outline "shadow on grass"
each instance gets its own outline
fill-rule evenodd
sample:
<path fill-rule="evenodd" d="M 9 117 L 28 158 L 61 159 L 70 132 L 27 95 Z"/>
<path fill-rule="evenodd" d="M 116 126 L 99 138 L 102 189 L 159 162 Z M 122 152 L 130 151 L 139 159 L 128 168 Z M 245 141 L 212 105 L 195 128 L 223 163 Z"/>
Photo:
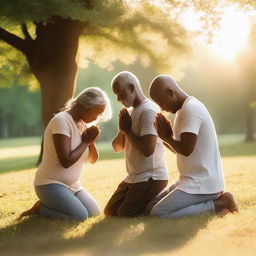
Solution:
<path fill-rule="evenodd" d="M 197 217 L 190 217 L 174 220 L 168 220 L 148 217 L 142 218 L 125 219 L 115 218 L 91 219 L 93 224 L 78 237 L 76 237 L 76 228 L 81 233 L 84 224 L 79 224 L 75 222 L 49 220 L 37 217 L 30 218 L 26 219 L 21 222 L 0 230 L 2 245 L 0 248 L 2 252 L 9 252 L 3 255 L 15 255 L 19 253 L 19 255 L 71 255 L 76 252 L 79 255 L 103 256 L 112 255 L 136 255 L 148 253 L 163 253 L 167 251 L 171 251 L 183 246 L 197 234 L 198 230 L 205 228 L 212 217 L 208 213 Z M 65 238 L 65 232 L 72 231 L 73 238 Z"/>
<path fill-rule="evenodd" d="M 61 244 L 62 249 L 65 250 L 67 243 L 63 236 L 64 232 L 78 225 L 78 222 L 71 222 L 54 220 L 42 218 L 36 216 L 34 217 L 27 218 L 20 221 L 14 221 L 14 224 L 7 226 L 6 228 L 0 229 L 0 241 L 1 239 L 0 247 L 1 255 L 7 256 L 8 255 L 19 255 L 23 256 L 28 255 L 48 255 L 49 250 L 52 250 L 52 248 L 57 248 Z"/>
<path fill-rule="evenodd" d="M 203 216 L 186 218 L 174 220 L 170 220 L 146 217 L 147 218 L 125 219 L 118 219 L 112 220 L 108 219 L 104 219 L 93 226 L 86 234 L 87 239 L 84 243 L 88 249 L 90 247 L 90 256 L 99 255 L 139 255 L 148 253 L 152 254 L 156 254 L 174 250 L 185 245 L 189 240 L 193 238 L 200 229 L 205 228 L 212 217 L 208 214 Z M 92 241 L 101 241 L 95 246 L 92 247 Z M 82 251 L 82 246 L 79 250 Z"/>

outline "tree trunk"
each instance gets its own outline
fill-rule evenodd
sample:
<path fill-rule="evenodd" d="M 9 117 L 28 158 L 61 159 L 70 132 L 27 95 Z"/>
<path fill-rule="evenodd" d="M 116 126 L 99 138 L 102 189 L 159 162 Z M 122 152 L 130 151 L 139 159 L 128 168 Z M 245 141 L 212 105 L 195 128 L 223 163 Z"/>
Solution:
<path fill-rule="evenodd" d="M 0 111 L 0 129 L 1 129 L 0 133 L 0 137 L 4 138 L 8 138 L 9 136 L 9 132 L 7 120 L 4 119 L 6 119 L 4 113 L 1 113 Z"/>
<path fill-rule="evenodd" d="M 70 67 L 67 71 L 65 67 L 61 67 L 61 63 L 58 68 L 62 70 L 61 74 L 56 74 L 58 73 L 51 72 L 40 74 L 41 75 L 39 79 L 41 88 L 42 106 L 42 116 L 45 129 L 46 127 L 53 116 L 60 111 L 61 107 L 63 107 L 66 102 L 72 97 L 75 89 L 75 83 L 77 71 L 77 67 L 76 63 L 73 63 L 73 67 Z M 43 149 L 43 139 L 42 139 L 40 155 L 37 164 L 41 164 L 40 163 L 42 159 Z"/>
<path fill-rule="evenodd" d="M 22 24 L 22 30 L 25 38 L 23 39 L 7 31 L 0 27 L 0 39 L 11 45 L 22 52 L 26 57 L 30 66 L 31 71 L 36 77 L 40 84 L 42 95 L 42 114 L 44 126 L 45 128 L 47 126 L 54 113 L 57 113 L 67 100 L 72 97 L 75 89 L 75 80 L 77 72 L 76 56 L 77 54 L 79 37 L 86 24 L 76 21 L 55 16 L 47 23 L 35 23 L 36 27 L 35 33 L 36 37 L 34 40 L 29 33 L 26 24 Z M 40 155 L 42 156 L 42 146 Z M 40 156 L 39 163 L 41 160 Z"/>
<path fill-rule="evenodd" d="M 77 71 L 77 67 L 76 63 L 73 63 L 72 67 L 66 68 L 64 64 L 63 66 L 60 62 L 58 67 L 61 71 L 60 73 L 54 72 L 49 71 L 42 74 L 40 74 L 39 80 L 41 88 L 42 106 L 42 115 L 45 128 L 46 127 L 53 115 L 59 112 L 61 107 L 63 107 L 67 100 L 73 96 L 75 89 L 75 83 Z"/>
<path fill-rule="evenodd" d="M 248 106 L 246 110 L 246 123 L 245 121 L 246 128 L 245 126 L 246 132 L 246 136 L 245 141 L 247 142 L 251 142 L 255 141 L 254 132 L 254 110 L 248 103 Z"/>
<path fill-rule="evenodd" d="M 245 115 L 245 131 L 246 135 L 245 140 L 247 142 L 251 142 L 255 141 L 254 132 L 254 125 L 255 109 L 252 105 L 252 103 L 256 102 L 256 95 L 255 78 L 255 73 L 252 73 L 253 75 L 250 82 L 248 83 L 247 88 L 247 97 Z"/>
<path fill-rule="evenodd" d="M 26 56 L 30 65 L 30 69 L 40 83 L 42 100 L 42 114 L 45 129 L 54 114 L 59 112 L 61 107 L 63 107 L 66 101 L 72 97 L 75 90 L 75 82 L 77 73 L 76 54 L 77 56 L 78 43 L 80 32 L 79 25 L 73 21 L 56 18 L 53 23 L 49 23 L 45 25 L 41 24 L 37 24 L 36 34 L 37 36 L 31 45 L 31 48 Z M 42 162 L 41 161 L 43 151 L 43 147 L 41 145 L 41 151 L 38 163 Z"/>

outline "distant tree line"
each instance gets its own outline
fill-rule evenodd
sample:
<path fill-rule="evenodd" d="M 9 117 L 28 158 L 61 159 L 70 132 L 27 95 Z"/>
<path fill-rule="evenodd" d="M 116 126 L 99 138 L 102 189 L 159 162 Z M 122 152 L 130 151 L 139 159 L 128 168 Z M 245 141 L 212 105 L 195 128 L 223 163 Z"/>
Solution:
<path fill-rule="evenodd" d="M 200 99 L 208 108 L 214 120 L 218 134 L 237 133 L 246 133 L 246 110 L 247 106 L 246 99 L 247 88 L 243 86 L 242 81 L 238 80 L 227 71 L 217 63 L 213 66 L 209 67 L 210 71 L 203 70 L 201 65 L 195 68 L 189 68 L 185 71 L 186 75 L 180 84 L 183 89 L 190 94 Z M 43 130 L 43 125 L 41 119 L 41 96 L 39 90 L 31 90 L 29 86 L 16 84 L 16 85 L 0 88 L 0 138 L 27 136 L 40 136 Z M 90 86 L 99 86 L 107 92 L 111 100 L 114 112 L 113 119 L 102 127 L 102 132 L 100 137 L 100 141 L 110 141 L 113 137 L 117 130 L 118 116 L 118 111 L 122 108 L 121 104 L 117 102 L 116 97 L 113 93 L 111 87 L 111 80 L 116 73 L 122 70 L 129 70 L 135 73 L 139 77 L 144 92 L 148 96 L 148 87 L 150 82 L 157 73 L 152 67 L 144 68 L 138 62 L 133 65 L 129 66 L 120 63 L 116 64 L 112 71 L 108 71 L 95 65 L 91 65 L 86 69 L 81 69 L 78 76 L 77 87 L 77 93 Z M 253 113 L 255 117 L 255 109 L 252 108 Z M 254 127 L 256 127 L 255 119 L 254 121 Z"/>
<path fill-rule="evenodd" d="M 21 86 L 15 83 L 13 86 L 4 87 L 0 87 L 0 137 L 3 138 L 13 137 L 30 136 L 34 136 L 41 135 L 42 131 L 41 110 L 41 98 L 39 90 L 31 91 L 28 86 L 24 85 Z"/>

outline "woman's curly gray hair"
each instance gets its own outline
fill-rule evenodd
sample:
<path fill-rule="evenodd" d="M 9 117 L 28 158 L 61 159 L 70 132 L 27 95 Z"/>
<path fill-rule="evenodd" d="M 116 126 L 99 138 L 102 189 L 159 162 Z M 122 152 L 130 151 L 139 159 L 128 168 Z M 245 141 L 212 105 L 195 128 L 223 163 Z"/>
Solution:
<path fill-rule="evenodd" d="M 112 109 L 110 101 L 107 95 L 104 91 L 97 87 L 88 87 L 82 91 L 74 98 L 72 98 L 68 101 L 67 102 L 62 110 L 63 111 L 67 111 L 71 109 L 74 106 L 78 104 L 84 107 L 85 108 L 92 108 L 100 106 L 105 105 L 105 108 L 103 112 L 96 121 L 99 122 L 105 122 L 109 121 L 112 117 Z"/>

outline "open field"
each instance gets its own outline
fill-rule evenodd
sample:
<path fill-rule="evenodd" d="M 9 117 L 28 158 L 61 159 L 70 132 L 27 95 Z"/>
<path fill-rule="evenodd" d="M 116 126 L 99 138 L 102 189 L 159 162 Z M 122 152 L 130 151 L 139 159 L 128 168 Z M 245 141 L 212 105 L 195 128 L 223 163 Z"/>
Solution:
<path fill-rule="evenodd" d="M 131 219 L 109 218 L 102 216 L 90 219 L 82 223 L 52 220 L 36 217 L 27 218 L 22 220 L 16 220 L 20 213 L 32 205 L 37 200 L 33 188 L 34 168 L 12 172 L 7 172 L 0 174 L 0 251 L 2 256 L 13 255 L 29 256 L 40 255 L 82 256 L 89 255 L 94 256 L 102 255 L 106 256 L 125 255 L 139 255 L 212 256 L 216 255 L 227 256 L 254 256 L 256 251 L 256 174 L 255 170 L 256 158 L 252 151 L 246 155 L 223 156 L 223 160 L 226 182 L 226 190 L 231 191 L 236 195 L 240 209 L 240 213 L 226 216 L 222 218 L 206 214 L 196 217 L 189 217 L 176 220 L 164 220 L 156 218 L 144 217 Z M 93 165 L 86 164 L 82 179 L 82 184 L 95 198 L 99 203 L 102 209 L 118 184 L 125 175 L 125 168 L 123 159 L 101 160 Z M 177 177 L 175 158 L 173 154 L 168 154 L 167 158 L 170 175 L 170 182 L 174 181 Z M 243 144 L 245 148 L 240 148 L 244 153 L 247 145 Z"/>
<path fill-rule="evenodd" d="M 25 138 L 26 137 L 22 138 L 4 139 L 0 140 L 0 173 L 5 172 L 18 170 L 22 170 L 35 167 L 40 150 L 40 145 L 41 141 L 40 137 L 31 137 Z M 98 143 L 97 147 L 100 154 L 100 160 L 109 159 L 118 159 L 123 158 L 123 153 L 115 154 L 112 149 L 111 143 Z"/>
<path fill-rule="evenodd" d="M 40 145 L 41 141 L 40 137 L 29 137 L 25 138 L 0 139 L 0 173 L 10 171 L 18 170 L 22 170 L 35 167 L 35 165 L 40 149 Z M 245 136 L 241 134 L 235 134 L 233 135 L 223 135 L 219 136 L 219 140 L 220 148 L 222 156 L 241 156 L 256 155 L 256 143 L 249 143 L 243 142 Z M 96 144 L 100 154 L 100 160 L 111 159 L 118 159 L 123 158 L 123 153 L 114 153 L 110 142 Z"/>

